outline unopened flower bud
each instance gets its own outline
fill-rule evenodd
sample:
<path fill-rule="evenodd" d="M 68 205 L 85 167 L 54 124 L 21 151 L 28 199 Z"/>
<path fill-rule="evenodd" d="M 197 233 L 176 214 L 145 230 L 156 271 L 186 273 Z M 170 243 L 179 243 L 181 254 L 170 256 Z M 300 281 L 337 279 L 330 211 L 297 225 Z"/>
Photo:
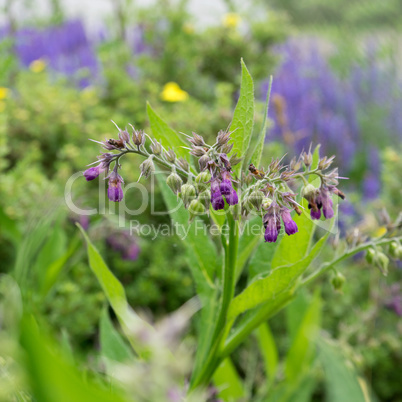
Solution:
<path fill-rule="evenodd" d="M 210 181 L 211 177 L 210 173 L 206 170 L 200 173 L 199 173 L 195 179 L 195 183 L 196 181 L 198 191 L 200 192 L 204 191 L 207 187 L 207 183 Z"/>
<path fill-rule="evenodd" d="M 230 132 L 228 132 L 221 130 L 218 134 L 216 140 L 218 148 L 219 147 L 221 147 L 227 144 L 230 139 Z"/>
<path fill-rule="evenodd" d="M 265 197 L 264 197 L 262 201 L 262 204 L 261 205 L 263 209 L 267 210 L 270 206 L 272 203 L 272 199 Z"/>
<path fill-rule="evenodd" d="M 176 155 L 174 151 L 171 149 L 169 149 L 164 155 L 166 159 L 169 163 L 174 163 L 176 159 Z"/>
<path fill-rule="evenodd" d="M 188 207 L 188 206 L 195 197 L 196 195 L 196 191 L 195 187 L 191 184 L 189 183 L 185 183 L 187 184 L 183 184 L 181 188 L 181 197 L 186 208 Z"/>
<path fill-rule="evenodd" d="M 208 189 L 199 194 L 198 199 L 204 206 L 207 211 L 208 211 L 211 198 L 211 193 L 209 189 Z"/>
<path fill-rule="evenodd" d="M 398 248 L 401 246 L 395 241 L 394 241 L 390 244 L 389 249 L 389 251 L 390 255 L 394 258 L 399 258 Z"/>
<path fill-rule="evenodd" d="M 172 173 L 169 175 L 166 182 L 173 192 L 173 193 L 177 195 L 181 190 L 182 184 L 182 180 L 178 174 L 176 172 L 175 168 L 173 167 Z"/>
<path fill-rule="evenodd" d="M 202 202 L 197 199 L 193 199 L 190 203 L 188 210 L 190 214 L 190 221 L 192 221 L 193 220 L 195 216 L 204 214 L 205 212 L 205 208 Z"/>
<path fill-rule="evenodd" d="M 373 248 L 369 248 L 366 253 L 366 260 L 369 264 L 373 264 L 375 260 L 375 257 L 376 253 L 374 249 Z"/>
<path fill-rule="evenodd" d="M 191 149 L 190 154 L 195 156 L 198 157 L 202 157 L 205 153 L 206 155 L 206 151 L 203 147 L 195 146 Z"/>
<path fill-rule="evenodd" d="M 189 139 L 189 142 L 195 146 L 200 147 L 205 146 L 205 142 L 202 136 L 199 135 L 194 132 L 192 133 L 193 137 Z"/>
<path fill-rule="evenodd" d="M 339 291 L 340 290 L 341 290 L 345 281 L 345 278 L 341 273 L 337 271 L 335 275 L 331 280 L 331 283 L 334 289 Z"/>
<path fill-rule="evenodd" d="M 303 157 L 303 161 L 306 167 L 309 167 L 312 163 L 312 156 L 311 152 L 307 152 L 309 153 L 304 153 Z"/>
<path fill-rule="evenodd" d="M 128 130 L 120 130 L 119 135 L 119 139 L 124 143 L 128 143 L 130 140 L 130 136 L 128 132 L 126 131 Z"/>
<path fill-rule="evenodd" d="M 187 172 L 189 171 L 189 163 L 183 158 L 179 158 L 177 162 L 177 165 L 182 169 Z"/>
<path fill-rule="evenodd" d="M 139 147 L 144 145 L 145 143 L 146 138 L 144 133 L 142 130 L 136 131 L 133 127 L 133 136 L 132 134 L 134 144 Z"/>
<path fill-rule="evenodd" d="M 220 149 L 220 152 L 223 153 L 228 154 L 232 151 L 234 144 L 227 144 L 223 145 Z"/>
<path fill-rule="evenodd" d="M 249 195 L 248 200 L 248 202 L 253 205 L 256 209 L 258 212 L 260 209 L 264 199 L 264 195 L 261 191 L 257 190 L 255 190 Z"/>
<path fill-rule="evenodd" d="M 301 194 L 305 199 L 309 201 L 310 200 L 314 197 L 317 191 L 317 189 L 311 184 L 306 184 L 302 189 Z"/>
<path fill-rule="evenodd" d="M 155 169 L 153 161 L 153 155 L 150 155 L 145 161 L 141 163 L 140 167 L 141 175 L 147 178 L 153 173 L 154 173 Z"/>
<path fill-rule="evenodd" d="M 253 208 L 252 204 L 248 201 L 248 196 L 246 199 L 245 198 L 241 204 L 241 212 L 242 216 L 246 217 L 250 212 Z"/>
<path fill-rule="evenodd" d="M 159 142 L 155 141 L 150 147 L 151 150 L 154 155 L 160 155 L 162 151 L 162 146 Z"/>
<path fill-rule="evenodd" d="M 301 165 L 300 159 L 298 159 L 295 157 L 293 157 L 289 165 L 290 170 L 297 171 L 300 169 Z"/>
<path fill-rule="evenodd" d="M 380 270 L 384 276 L 387 276 L 388 272 L 388 269 L 389 259 L 384 253 L 380 252 L 378 252 L 376 256 L 377 264 Z"/>
<path fill-rule="evenodd" d="M 201 171 L 205 170 L 207 167 L 208 162 L 210 158 L 209 158 L 208 154 L 204 154 L 204 155 L 200 157 L 198 161 L 199 165 Z"/>
<path fill-rule="evenodd" d="M 243 158 L 241 158 L 237 157 L 237 153 L 236 153 L 230 157 L 230 165 L 233 166 L 234 166 L 241 162 Z"/>
<path fill-rule="evenodd" d="M 87 181 L 91 181 L 98 177 L 100 173 L 104 170 L 99 164 L 98 166 L 92 167 L 83 172 L 83 174 L 85 178 Z"/>

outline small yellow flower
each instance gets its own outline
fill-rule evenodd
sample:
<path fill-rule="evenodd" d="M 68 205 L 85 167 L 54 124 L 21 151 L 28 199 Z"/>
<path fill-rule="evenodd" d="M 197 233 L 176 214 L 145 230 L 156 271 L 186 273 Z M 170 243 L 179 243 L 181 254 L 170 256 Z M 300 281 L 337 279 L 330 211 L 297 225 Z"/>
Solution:
<path fill-rule="evenodd" d="M 393 162 L 397 162 L 399 161 L 399 157 L 397 153 L 394 149 L 390 148 L 386 148 L 385 153 L 385 158 L 389 161 Z"/>
<path fill-rule="evenodd" d="M 236 28 L 239 24 L 241 21 L 241 16 L 235 13 L 228 13 L 224 15 L 222 22 L 224 27 L 229 28 Z"/>
<path fill-rule="evenodd" d="M 387 229 L 386 228 L 382 226 L 383 227 L 379 227 L 376 231 L 375 235 L 377 236 L 375 237 L 380 237 L 387 233 Z"/>
<path fill-rule="evenodd" d="M 29 67 L 31 71 L 35 73 L 39 73 L 43 71 L 46 67 L 46 62 L 42 59 L 37 59 L 39 60 L 34 60 L 34 61 L 30 63 Z"/>
<path fill-rule="evenodd" d="M 186 101 L 189 97 L 188 93 L 180 88 L 178 84 L 174 82 L 169 82 L 164 86 L 163 90 L 160 95 L 162 100 L 169 102 L 177 102 Z"/>
<path fill-rule="evenodd" d="M 0 100 L 7 98 L 9 91 L 9 89 L 5 87 L 0 87 Z"/>
<path fill-rule="evenodd" d="M 187 23 L 183 25 L 183 28 L 182 28 L 185 33 L 189 34 L 193 34 L 194 32 L 194 26 L 192 24 L 188 23 Z"/>

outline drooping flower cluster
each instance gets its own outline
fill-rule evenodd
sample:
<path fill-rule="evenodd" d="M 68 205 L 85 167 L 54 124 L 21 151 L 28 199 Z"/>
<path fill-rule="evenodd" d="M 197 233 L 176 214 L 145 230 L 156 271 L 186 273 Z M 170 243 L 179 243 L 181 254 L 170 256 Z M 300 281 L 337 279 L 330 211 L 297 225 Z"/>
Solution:
<path fill-rule="evenodd" d="M 253 210 L 263 215 L 263 223 L 265 230 L 265 242 L 276 242 L 283 222 L 285 233 L 291 236 L 299 231 L 296 223 L 290 215 L 293 210 L 300 216 L 303 207 L 296 200 L 296 194 L 293 190 L 297 180 L 301 179 L 305 183 L 300 193 L 308 202 L 308 206 L 312 219 L 321 219 L 321 209 L 325 218 L 329 219 L 334 216 L 333 203 L 331 195 L 335 194 L 344 199 L 344 194 L 337 188 L 339 176 L 336 169 L 327 173 L 323 172 L 329 168 L 333 161 L 334 157 L 329 158 L 325 157 L 319 159 L 316 167 L 312 168 L 313 158 L 311 151 L 300 155 L 299 159 L 294 158 L 287 166 L 282 164 L 282 159 L 272 160 L 266 172 L 256 169 L 252 163 L 249 167 L 249 174 L 242 179 L 246 186 L 243 192 L 242 211 L 245 216 Z M 313 175 L 318 176 L 321 184 L 318 189 L 306 179 Z M 257 180 L 255 184 L 251 185 L 253 180 Z M 305 170 L 300 171 L 303 165 Z"/>
<path fill-rule="evenodd" d="M 292 235 L 298 233 L 298 227 L 290 212 L 295 211 L 299 216 L 302 212 L 303 206 L 296 200 L 297 194 L 296 188 L 297 182 L 301 180 L 304 184 L 301 190 L 301 196 L 307 200 L 312 219 L 331 219 L 334 215 L 333 194 L 345 199 L 344 194 L 337 188 L 339 176 L 336 169 L 326 173 L 335 157 L 316 158 L 313 166 L 313 155 L 310 150 L 301 154 L 298 159 L 294 158 L 288 165 L 282 163 L 284 158 L 272 160 L 266 171 L 257 169 L 253 164 L 249 164 L 249 172 L 238 177 L 234 173 L 232 167 L 242 161 L 232 151 L 230 132 L 220 131 L 213 146 L 207 145 L 203 137 L 195 133 L 187 137 L 190 144 L 189 153 L 198 160 L 191 165 L 187 159 L 177 157 L 174 150 L 164 148 L 160 142 L 152 139 L 142 131 L 138 131 L 132 127 L 133 133 L 115 127 L 119 130 L 118 138 L 101 141 L 97 141 L 105 150 L 114 152 L 101 153 L 95 165 L 84 172 L 85 180 L 93 180 L 104 172 L 108 181 L 108 196 L 111 201 L 120 202 L 123 198 L 123 179 L 117 171 L 122 167 L 119 163 L 120 158 L 128 153 L 140 154 L 146 158 L 140 165 L 141 176 L 148 178 L 155 170 L 154 162 L 172 171 L 165 182 L 190 212 L 190 219 L 197 215 L 208 213 L 210 207 L 216 211 L 230 209 L 237 220 L 239 213 L 246 217 L 252 210 L 262 217 L 266 242 L 276 242 L 283 223 L 285 234 Z M 314 175 L 319 178 L 321 184 L 318 188 L 308 181 Z M 151 143 L 148 150 L 146 146 L 147 137 Z M 109 174 L 110 166 L 114 163 L 113 169 Z"/>

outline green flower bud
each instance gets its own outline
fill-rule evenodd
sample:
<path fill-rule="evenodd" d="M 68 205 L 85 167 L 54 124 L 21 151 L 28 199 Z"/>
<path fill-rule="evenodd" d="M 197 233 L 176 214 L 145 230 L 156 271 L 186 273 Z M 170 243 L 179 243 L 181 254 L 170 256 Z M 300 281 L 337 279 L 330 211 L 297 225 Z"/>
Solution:
<path fill-rule="evenodd" d="M 140 166 L 141 175 L 147 178 L 153 173 L 154 173 L 155 169 L 153 161 L 153 155 L 150 155 Z"/>
<path fill-rule="evenodd" d="M 376 253 L 374 249 L 373 248 L 369 248 L 367 251 L 366 256 L 366 260 L 369 264 L 373 264 L 375 261 Z"/>
<path fill-rule="evenodd" d="M 376 260 L 378 266 L 384 276 L 387 276 L 388 272 L 388 269 L 389 259 L 384 253 L 380 252 L 378 252 L 376 256 L 377 257 Z"/>
<path fill-rule="evenodd" d="M 202 171 L 206 169 L 208 161 L 210 160 L 210 158 L 208 154 L 204 154 L 204 155 L 200 157 L 198 161 L 201 172 Z"/>
<path fill-rule="evenodd" d="M 317 189 L 311 184 L 306 184 L 302 189 L 301 194 L 306 200 L 310 200 L 311 199 L 315 196 Z"/>
<path fill-rule="evenodd" d="M 263 209 L 267 210 L 269 208 L 272 203 L 272 199 L 265 197 L 264 197 L 262 201 L 262 205 L 261 203 Z"/>
<path fill-rule="evenodd" d="M 183 183 L 181 178 L 180 177 L 176 172 L 175 168 L 173 168 L 172 172 L 168 177 L 166 182 L 171 189 L 176 195 L 181 191 L 182 183 Z"/>
<path fill-rule="evenodd" d="M 162 148 L 161 143 L 160 143 L 157 141 L 155 141 L 150 147 L 153 154 L 156 155 L 160 155 L 162 151 Z"/>
<path fill-rule="evenodd" d="M 253 208 L 253 205 L 249 202 L 248 198 L 250 198 L 248 197 L 245 199 L 244 199 L 241 205 L 241 213 L 243 216 L 247 216 Z"/>
<path fill-rule="evenodd" d="M 209 172 L 205 170 L 204 172 L 199 173 L 195 179 L 195 181 L 197 184 L 197 188 L 199 192 L 201 192 L 207 189 L 208 185 L 206 184 L 210 181 L 211 177 L 211 176 Z"/>
<path fill-rule="evenodd" d="M 345 277 L 339 272 L 337 271 L 335 275 L 331 280 L 331 283 L 334 289 L 337 290 L 341 290 L 343 285 L 345 281 Z"/>
<path fill-rule="evenodd" d="M 196 191 L 195 187 L 191 184 L 189 183 L 185 183 L 187 184 L 182 185 L 181 190 L 181 197 L 186 208 L 188 207 L 188 206 L 191 202 L 196 196 Z"/>
<path fill-rule="evenodd" d="M 209 208 L 211 197 L 211 193 L 209 189 L 206 190 L 199 194 L 198 200 L 203 204 L 206 210 L 209 210 Z"/>
<path fill-rule="evenodd" d="M 257 190 L 255 190 L 247 197 L 247 201 L 252 205 L 258 210 L 262 209 L 261 208 L 261 206 L 264 201 L 264 195 L 261 191 Z"/>
<path fill-rule="evenodd" d="M 169 163 L 174 163 L 176 159 L 176 155 L 174 151 L 171 149 L 168 150 L 168 151 L 164 153 L 164 155 L 166 159 Z"/>
<path fill-rule="evenodd" d="M 395 258 L 399 258 L 399 255 L 398 250 L 400 246 L 397 242 L 393 241 L 390 245 L 389 248 L 389 252 L 391 256 Z"/>
<path fill-rule="evenodd" d="M 398 260 L 402 260 L 402 247 L 400 244 L 397 249 L 396 257 Z"/>
<path fill-rule="evenodd" d="M 190 203 L 188 209 L 188 210 L 190 214 L 190 223 L 194 218 L 196 216 L 201 215 L 205 213 L 205 208 L 202 202 L 201 202 L 197 199 L 193 199 Z"/>

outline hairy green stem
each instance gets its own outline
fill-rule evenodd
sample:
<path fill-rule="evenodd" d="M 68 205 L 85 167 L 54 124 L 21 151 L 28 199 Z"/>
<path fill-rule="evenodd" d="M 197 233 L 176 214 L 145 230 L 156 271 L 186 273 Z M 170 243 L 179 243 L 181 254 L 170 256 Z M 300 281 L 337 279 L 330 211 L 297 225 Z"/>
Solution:
<path fill-rule="evenodd" d="M 302 281 L 300 282 L 299 286 L 307 285 L 313 281 L 317 278 L 322 274 L 332 268 L 337 264 L 342 261 L 360 252 L 368 249 L 368 248 L 377 246 L 384 245 L 391 243 L 392 241 L 396 241 L 400 239 L 400 237 L 394 237 L 392 238 L 384 238 L 378 241 L 370 241 L 353 248 L 345 253 L 329 262 L 323 264 L 314 272 Z"/>
<path fill-rule="evenodd" d="M 185 178 L 194 178 L 195 176 L 193 173 L 185 171 L 181 167 L 176 164 L 172 164 L 168 162 L 157 156 L 155 156 L 154 159 L 157 163 L 171 170 L 174 165 L 178 174 Z M 132 153 L 140 155 L 146 157 L 148 157 L 152 154 L 149 154 L 145 149 L 145 151 L 138 148 L 138 150 L 134 149 L 130 149 L 126 148 L 127 149 L 118 154 L 116 154 L 114 159 L 112 159 L 112 162 L 115 161 L 118 163 L 121 157 L 128 153 Z"/>
<path fill-rule="evenodd" d="M 217 356 L 225 331 L 225 327 L 227 320 L 227 313 L 232 299 L 234 295 L 236 262 L 237 258 L 239 232 L 238 229 L 238 224 L 231 214 L 227 215 L 229 230 L 229 234 L 226 248 L 224 244 L 225 254 L 225 260 L 224 269 L 222 277 L 222 294 L 219 313 L 212 338 L 211 345 L 207 358 L 199 375 L 190 385 L 190 389 L 193 389 L 201 385 L 206 385 L 210 380 L 216 368 Z"/>

